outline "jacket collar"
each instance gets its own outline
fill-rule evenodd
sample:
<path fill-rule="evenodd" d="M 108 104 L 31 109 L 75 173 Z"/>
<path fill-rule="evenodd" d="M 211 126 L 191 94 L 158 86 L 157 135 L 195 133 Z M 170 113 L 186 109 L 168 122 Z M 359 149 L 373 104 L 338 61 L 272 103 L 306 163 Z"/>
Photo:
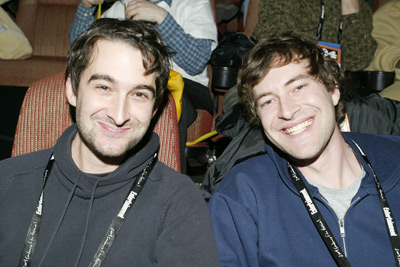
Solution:
<path fill-rule="evenodd" d="M 400 137 L 390 136 L 383 136 L 355 133 L 342 133 L 347 143 L 353 150 L 364 169 L 366 173 L 366 175 L 362 182 L 361 186 L 365 189 L 367 193 L 377 194 L 374 178 L 371 169 L 362 157 L 358 149 L 353 141 L 355 141 L 361 148 L 368 158 L 385 192 L 390 191 L 397 183 L 399 179 L 395 178 L 400 175 L 400 149 Z M 287 165 L 288 160 L 285 155 L 274 146 L 267 143 L 266 150 L 277 168 L 280 175 L 283 181 L 291 190 L 297 194 L 297 190 L 293 184 L 288 172 Z M 303 179 L 309 189 L 311 194 L 315 196 L 318 192 L 317 188 L 307 183 L 306 179 L 302 176 Z"/>

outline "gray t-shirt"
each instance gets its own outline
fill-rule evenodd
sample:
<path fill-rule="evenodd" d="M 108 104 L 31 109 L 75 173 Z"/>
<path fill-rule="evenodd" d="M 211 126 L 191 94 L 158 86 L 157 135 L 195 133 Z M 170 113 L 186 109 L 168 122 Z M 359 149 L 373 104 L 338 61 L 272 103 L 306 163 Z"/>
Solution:
<path fill-rule="evenodd" d="M 346 187 L 338 189 L 328 188 L 306 178 L 309 183 L 314 186 L 317 187 L 322 196 L 327 200 L 330 206 L 335 212 L 339 219 L 339 220 L 343 219 L 346 212 L 351 205 L 351 201 L 357 192 L 360 186 L 361 182 L 364 177 L 366 173 L 363 168 L 360 176 L 350 185 Z"/>

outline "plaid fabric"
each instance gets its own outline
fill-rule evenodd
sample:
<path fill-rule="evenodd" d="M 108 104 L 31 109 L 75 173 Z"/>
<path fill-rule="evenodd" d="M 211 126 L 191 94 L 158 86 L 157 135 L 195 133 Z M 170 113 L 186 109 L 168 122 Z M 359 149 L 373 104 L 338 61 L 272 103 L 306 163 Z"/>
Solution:
<path fill-rule="evenodd" d="M 196 38 L 189 34 L 185 33 L 183 29 L 169 13 L 166 18 L 158 27 L 160 33 L 164 42 L 171 47 L 176 54 L 173 59 L 175 63 L 183 69 L 189 74 L 193 76 L 201 73 L 208 62 L 211 55 L 211 45 L 212 41 L 209 39 L 202 39 Z"/>
<path fill-rule="evenodd" d="M 74 41 L 79 35 L 81 33 L 85 30 L 90 27 L 90 26 L 94 21 L 94 16 L 93 14 L 96 8 L 96 6 L 92 6 L 91 8 L 86 8 L 81 5 L 79 2 L 78 6 L 77 11 L 75 15 L 73 23 L 70 29 L 70 43 L 72 44 Z"/>
<path fill-rule="evenodd" d="M 186 71 L 190 75 L 194 76 L 202 72 L 207 64 L 211 54 L 211 46 L 212 40 L 196 38 L 184 31 L 183 29 L 169 13 L 165 20 L 159 25 L 157 27 L 161 35 L 164 42 L 170 47 L 172 51 L 176 53 L 173 59 L 176 64 Z M 70 42 L 72 44 L 79 34 L 88 28 L 94 21 L 94 11 L 96 7 L 94 6 L 88 9 L 79 4 L 74 19 L 74 21 L 70 29 Z M 166 2 L 170 6 L 173 0 L 161 0 L 155 2 L 156 4 L 162 1 Z"/>

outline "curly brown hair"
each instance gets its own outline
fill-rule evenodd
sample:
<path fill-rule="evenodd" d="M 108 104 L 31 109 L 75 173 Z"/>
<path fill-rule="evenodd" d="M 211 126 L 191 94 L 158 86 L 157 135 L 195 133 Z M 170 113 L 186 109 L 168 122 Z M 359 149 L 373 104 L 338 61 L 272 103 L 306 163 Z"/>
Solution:
<path fill-rule="evenodd" d="M 338 125 L 344 120 L 346 111 L 346 100 L 348 93 L 348 89 L 344 84 L 344 75 L 337 63 L 324 57 L 324 52 L 316 43 L 303 40 L 296 36 L 290 34 L 286 34 L 279 37 L 275 37 L 261 40 L 243 57 L 242 67 L 238 75 L 238 93 L 240 101 L 244 107 L 249 121 L 252 126 L 261 126 L 261 121 L 257 114 L 255 101 L 253 95 L 253 89 L 268 73 L 272 68 L 279 67 L 294 62 L 305 60 L 309 62 L 308 67 L 310 75 L 314 77 L 325 86 L 330 93 L 338 86 L 341 94 L 341 98 L 335 108 L 336 114 L 336 121 Z"/>
<path fill-rule="evenodd" d="M 90 28 L 83 32 L 74 42 L 67 56 L 67 66 L 65 74 L 65 80 L 71 75 L 72 87 L 75 92 L 78 90 L 82 72 L 84 71 L 90 62 L 96 42 L 100 40 L 119 41 L 126 43 L 139 50 L 142 55 L 143 65 L 146 70 L 146 75 L 156 73 L 156 91 L 155 96 L 156 98 L 154 108 L 156 108 L 161 101 L 165 92 L 169 76 L 171 54 L 167 46 L 163 44 L 160 35 L 154 26 L 145 22 L 129 20 L 123 20 L 108 18 L 104 18 L 95 21 Z"/>

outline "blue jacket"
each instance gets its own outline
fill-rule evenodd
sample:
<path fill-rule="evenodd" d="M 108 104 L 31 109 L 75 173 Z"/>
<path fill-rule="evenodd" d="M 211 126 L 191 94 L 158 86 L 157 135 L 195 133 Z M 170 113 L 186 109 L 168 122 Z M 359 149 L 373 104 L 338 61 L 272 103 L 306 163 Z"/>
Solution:
<path fill-rule="evenodd" d="M 215 234 L 217 241 L 222 266 L 337 266 L 312 222 L 288 173 L 287 160 L 281 157 L 273 147 L 267 145 L 267 154 L 255 157 L 235 166 L 223 180 L 213 195 L 209 204 Z M 352 266 L 395 266 L 395 261 L 371 169 L 366 164 L 351 139 L 358 143 L 369 159 L 381 183 L 396 221 L 400 226 L 400 137 L 345 133 L 346 142 L 351 146 L 366 171 L 366 175 L 345 216 L 342 237 L 337 216 L 314 186 L 309 185 L 304 179 L 318 207 Z"/>

